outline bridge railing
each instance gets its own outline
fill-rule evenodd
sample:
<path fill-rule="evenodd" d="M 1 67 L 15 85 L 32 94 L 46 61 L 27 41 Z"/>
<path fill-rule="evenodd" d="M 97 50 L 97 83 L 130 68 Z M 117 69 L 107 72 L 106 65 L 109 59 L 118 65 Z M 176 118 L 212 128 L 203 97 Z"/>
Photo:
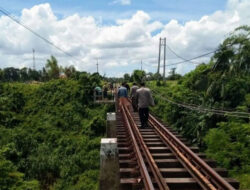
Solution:
<path fill-rule="evenodd" d="M 112 90 L 107 91 L 107 96 L 104 96 L 104 92 L 103 90 L 99 92 L 98 92 L 94 90 L 93 93 L 93 99 L 94 103 L 114 103 L 115 101 L 115 92 L 116 91 Z"/>

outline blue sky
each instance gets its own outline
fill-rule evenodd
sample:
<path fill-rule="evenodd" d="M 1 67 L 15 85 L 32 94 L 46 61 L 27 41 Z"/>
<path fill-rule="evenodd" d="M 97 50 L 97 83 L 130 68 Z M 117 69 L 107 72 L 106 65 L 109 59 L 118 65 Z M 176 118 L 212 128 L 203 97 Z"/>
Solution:
<path fill-rule="evenodd" d="M 127 18 L 134 14 L 138 10 L 142 10 L 148 13 L 154 20 L 158 20 L 163 22 L 167 22 L 172 19 L 176 19 L 181 22 L 185 22 L 189 20 L 198 19 L 204 15 L 210 14 L 218 10 L 224 10 L 227 2 L 226 0 L 131 0 L 131 4 L 127 5 L 122 5 L 118 2 L 113 4 L 114 0 L 71 0 L 35 0 L 24 0 L 26 1 L 14 0 L 8 1 L 4 0 L 0 0 L 0 6 L 6 9 L 15 14 L 20 14 L 20 11 L 24 8 L 30 8 L 35 5 L 45 3 L 49 3 L 57 16 L 62 17 L 68 16 L 74 13 L 78 13 L 82 16 L 86 16 L 91 15 L 97 18 L 102 17 L 103 23 L 106 24 L 112 23 L 115 19 L 120 18 Z"/>

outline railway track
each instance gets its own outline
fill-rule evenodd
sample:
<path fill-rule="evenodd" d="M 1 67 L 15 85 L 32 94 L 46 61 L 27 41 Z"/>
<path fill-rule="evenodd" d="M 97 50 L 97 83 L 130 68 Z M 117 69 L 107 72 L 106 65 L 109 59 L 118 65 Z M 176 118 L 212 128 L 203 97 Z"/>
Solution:
<path fill-rule="evenodd" d="M 179 189 L 186 190 L 208 189 L 215 190 L 215 189 L 228 190 L 239 189 L 239 183 L 233 179 L 229 178 L 226 170 L 222 168 L 217 168 L 215 161 L 206 158 L 205 154 L 199 152 L 199 148 L 190 146 L 187 140 L 177 133 L 177 132 L 163 124 L 150 114 L 148 128 L 141 129 L 138 113 L 132 111 L 131 103 L 125 99 L 121 99 L 119 110 L 117 113 L 117 138 L 119 155 L 120 177 L 120 189 L 123 190 L 132 189 L 136 190 L 139 189 L 152 190 L 156 189 L 165 190 Z"/>

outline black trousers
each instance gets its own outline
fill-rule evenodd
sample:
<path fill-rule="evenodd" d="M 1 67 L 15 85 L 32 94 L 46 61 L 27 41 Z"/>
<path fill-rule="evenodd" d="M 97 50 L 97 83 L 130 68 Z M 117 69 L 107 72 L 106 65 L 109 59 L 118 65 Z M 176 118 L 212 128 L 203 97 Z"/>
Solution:
<path fill-rule="evenodd" d="M 142 127 L 141 125 L 142 129 L 143 128 L 148 126 L 147 122 L 148 123 L 149 112 L 149 108 L 139 108 L 139 115 Z"/>
<path fill-rule="evenodd" d="M 134 112 L 137 112 L 138 111 L 136 98 L 134 97 L 132 97 L 132 104 Z"/>

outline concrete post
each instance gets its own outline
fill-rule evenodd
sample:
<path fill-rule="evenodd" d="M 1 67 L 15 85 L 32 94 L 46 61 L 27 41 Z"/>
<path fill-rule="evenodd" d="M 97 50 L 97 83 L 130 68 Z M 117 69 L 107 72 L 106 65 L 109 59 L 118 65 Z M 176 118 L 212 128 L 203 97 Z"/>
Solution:
<path fill-rule="evenodd" d="M 107 113 L 107 117 L 106 130 L 106 137 L 109 138 L 115 138 L 116 136 L 116 113 Z"/>
<path fill-rule="evenodd" d="M 119 184 L 120 186 L 119 178 L 120 180 L 119 171 L 119 161 L 118 156 L 117 139 L 115 138 L 105 138 L 101 139 L 100 159 L 100 184 L 99 189 L 102 190 L 119 190 Z"/>

